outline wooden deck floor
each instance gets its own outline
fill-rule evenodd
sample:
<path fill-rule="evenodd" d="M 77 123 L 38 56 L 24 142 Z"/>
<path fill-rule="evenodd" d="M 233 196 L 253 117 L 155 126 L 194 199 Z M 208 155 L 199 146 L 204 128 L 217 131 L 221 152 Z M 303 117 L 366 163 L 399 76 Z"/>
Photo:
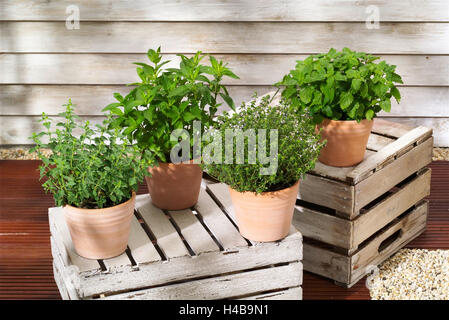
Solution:
<path fill-rule="evenodd" d="M 49 239 L 47 208 L 53 206 L 52 196 L 45 195 L 38 181 L 37 161 L 12 161 L 2 160 L 0 164 L 0 299 L 61 299 L 53 279 L 52 262 Z M 440 161 L 431 163 L 432 173 L 432 181 L 430 201 L 430 212 L 427 231 L 407 246 L 415 248 L 433 248 L 449 249 L 449 162 Z M 346 289 L 335 286 L 330 280 L 305 272 L 303 285 L 304 299 L 369 299 L 369 293 L 364 284 L 363 280 L 351 289 Z M 146 191 L 142 188 L 141 193 Z"/>

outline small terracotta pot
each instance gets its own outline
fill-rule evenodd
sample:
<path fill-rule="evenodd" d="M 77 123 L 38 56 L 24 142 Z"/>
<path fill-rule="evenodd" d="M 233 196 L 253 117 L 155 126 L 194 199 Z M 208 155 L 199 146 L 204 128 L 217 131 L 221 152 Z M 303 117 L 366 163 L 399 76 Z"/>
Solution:
<path fill-rule="evenodd" d="M 181 163 L 177 164 L 169 163 L 159 163 L 159 166 L 151 167 L 147 168 L 152 177 L 146 177 L 146 181 L 153 205 L 159 208 L 167 210 L 180 210 L 192 207 L 197 203 L 201 186 L 202 174 L 202 170 L 198 164 L 188 163 Z"/>
<path fill-rule="evenodd" d="M 321 134 L 322 140 L 326 139 L 327 143 L 322 149 L 318 159 L 321 162 L 327 165 L 338 167 L 346 167 L 353 166 L 359 163 L 363 160 L 368 140 L 373 124 L 373 120 L 367 120 L 365 119 L 359 122 L 352 120 L 343 120 L 341 121 L 325 119 L 321 124 L 317 125 L 317 130 L 322 129 Z"/>
<path fill-rule="evenodd" d="M 130 231 L 131 221 L 133 215 L 135 203 L 135 194 L 134 191 L 130 200 L 112 207 L 97 209 L 86 209 L 74 207 L 68 205 L 64 206 L 63 210 L 66 222 L 68 226 L 76 252 L 81 256 L 90 259 L 105 259 L 114 257 L 120 255 L 126 250 Z"/>
<path fill-rule="evenodd" d="M 240 233 L 246 238 L 250 240 L 264 242 L 279 240 L 287 236 L 290 230 L 295 204 L 299 188 L 299 180 L 292 187 L 277 191 L 258 194 L 251 192 L 239 192 L 229 187 L 231 199 L 233 204 Z"/>

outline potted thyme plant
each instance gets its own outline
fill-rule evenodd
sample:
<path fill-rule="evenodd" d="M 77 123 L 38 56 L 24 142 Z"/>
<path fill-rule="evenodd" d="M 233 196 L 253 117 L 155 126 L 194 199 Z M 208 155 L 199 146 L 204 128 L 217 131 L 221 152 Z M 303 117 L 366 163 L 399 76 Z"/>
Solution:
<path fill-rule="evenodd" d="M 211 136 L 219 136 L 224 137 L 231 132 L 235 132 L 235 139 L 230 140 L 222 148 L 222 152 L 214 152 L 210 159 L 203 157 L 205 171 L 219 181 L 228 184 L 240 232 L 246 238 L 256 241 L 275 241 L 283 238 L 289 233 L 299 186 L 299 181 L 303 174 L 314 168 L 315 162 L 322 146 L 319 135 L 315 133 L 315 126 L 310 117 L 303 112 L 298 112 L 283 100 L 272 105 L 273 99 L 268 95 L 258 100 L 254 99 L 250 103 L 242 105 L 238 113 L 226 113 L 218 117 L 215 131 Z M 255 137 L 251 137 L 250 132 L 257 134 L 257 144 Z M 239 149 L 243 144 L 245 148 L 243 152 Z M 227 158 L 232 155 L 231 161 Z"/>
<path fill-rule="evenodd" d="M 355 52 L 345 47 L 340 53 L 332 48 L 328 53 L 313 55 L 302 61 L 298 60 L 295 69 L 285 76 L 277 85 L 285 86 L 282 92 L 282 97 L 301 110 L 307 109 L 313 118 L 322 136 L 327 142 L 319 157 L 319 161 L 328 165 L 341 167 L 352 166 L 363 160 L 367 143 L 373 124 L 373 118 L 382 110 L 389 112 L 391 108 L 391 98 L 394 97 L 398 103 L 401 97 L 395 83 L 402 83 L 401 77 L 395 73 L 396 65 L 389 65 L 384 61 L 373 63 L 380 58 L 361 52 Z"/>
<path fill-rule="evenodd" d="M 114 257 L 124 252 L 127 246 L 132 216 L 134 211 L 135 195 L 139 184 L 147 173 L 147 167 L 152 164 L 152 154 L 148 151 L 142 154 L 136 147 L 128 145 L 126 139 L 118 130 L 107 129 L 108 120 L 92 129 L 88 121 L 83 124 L 79 123 L 70 99 L 64 113 L 60 114 L 65 120 L 56 124 L 56 129 L 52 132 L 52 125 L 53 121 L 43 114 L 41 121 L 46 130 L 37 134 L 33 133 L 32 138 L 36 145 L 30 152 L 36 151 L 42 161 L 40 168 L 40 178 L 45 191 L 53 194 L 56 206 L 63 206 L 64 215 L 76 250 L 79 255 L 91 259 L 104 259 Z M 51 149 L 50 155 L 46 156 L 42 153 L 43 149 Z"/>
<path fill-rule="evenodd" d="M 192 151 L 194 135 L 199 135 L 212 125 L 217 110 L 220 104 L 217 98 L 221 97 L 233 110 L 234 104 L 226 88 L 222 83 L 222 77 L 239 78 L 221 61 L 217 61 L 213 56 L 209 56 L 210 65 L 202 65 L 202 59 L 206 56 L 198 52 L 191 58 L 179 54 L 181 60 L 179 68 L 161 68 L 170 61 L 161 62 L 160 47 L 156 50 L 150 49 L 147 55 L 152 64 L 138 63 L 137 73 L 140 78 L 141 82 L 131 84 L 137 86 L 124 97 L 117 93 L 113 94 L 118 101 L 109 105 L 103 109 L 114 115 L 113 127 L 121 128 L 130 141 L 135 141 L 140 150 L 149 150 L 155 154 L 159 165 L 149 168 L 152 177 L 145 177 L 153 204 L 161 209 L 172 210 L 179 210 L 191 207 L 197 202 L 199 194 L 202 176 L 202 170 L 199 165 L 201 156 Z M 189 140 L 189 154 L 180 161 L 172 161 L 172 151 L 179 141 L 172 135 L 175 130 L 184 130 Z M 199 123 L 199 127 L 194 131 L 195 122 Z"/>

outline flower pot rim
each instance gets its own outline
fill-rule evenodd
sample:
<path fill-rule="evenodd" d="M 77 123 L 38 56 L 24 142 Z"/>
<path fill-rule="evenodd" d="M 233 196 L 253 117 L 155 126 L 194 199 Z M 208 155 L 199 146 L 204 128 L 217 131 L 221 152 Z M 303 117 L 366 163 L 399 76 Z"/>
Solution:
<path fill-rule="evenodd" d="M 259 194 L 255 193 L 257 192 L 249 191 L 245 191 L 241 192 L 236 190 L 232 188 L 228 185 L 228 188 L 232 190 L 237 193 L 244 194 L 251 194 L 255 196 L 273 195 L 273 194 L 286 192 L 288 190 L 293 188 L 297 185 L 299 184 L 301 179 L 298 179 L 294 184 L 289 187 L 283 189 L 272 191 L 265 191 Z"/>
<path fill-rule="evenodd" d="M 195 158 L 197 159 L 191 159 L 186 162 L 172 163 L 174 162 L 166 162 L 158 161 L 158 165 L 152 166 L 150 166 L 150 168 L 155 167 L 162 165 L 168 165 L 166 166 L 175 165 L 186 165 L 195 164 L 199 165 L 198 163 L 194 163 L 192 162 L 200 158 Z"/>
<path fill-rule="evenodd" d="M 366 119 L 363 119 L 359 121 L 361 122 L 357 122 L 357 120 L 335 120 L 327 118 L 324 118 L 322 122 L 317 125 L 322 125 L 325 121 L 337 123 L 354 123 L 359 124 L 363 122 L 370 122 L 374 121 L 374 118 L 370 120 Z"/>
<path fill-rule="evenodd" d="M 103 208 L 81 208 L 69 205 L 69 204 L 64 205 L 63 209 L 64 208 L 66 207 L 72 209 L 70 210 L 75 210 L 81 212 L 85 212 L 90 211 L 90 213 L 104 213 L 104 211 L 109 211 L 109 209 L 115 209 L 123 207 L 127 205 L 136 198 L 136 192 L 134 191 L 132 191 L 132 197 L 127 200 L 126 201 L 114 206 Z"/>

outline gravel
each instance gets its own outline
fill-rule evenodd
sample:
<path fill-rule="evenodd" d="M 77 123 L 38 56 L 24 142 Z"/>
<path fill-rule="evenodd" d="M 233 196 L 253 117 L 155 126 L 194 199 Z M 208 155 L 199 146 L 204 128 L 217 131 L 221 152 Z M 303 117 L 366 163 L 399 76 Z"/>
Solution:
<path fill-rule="evenodd" d="M 449 300 L 449 250 L 404 249 L 403 249 L 382 264 L 367 280 L 367 285 L 370 290 L 370 295 L 373 300 Z"/>

